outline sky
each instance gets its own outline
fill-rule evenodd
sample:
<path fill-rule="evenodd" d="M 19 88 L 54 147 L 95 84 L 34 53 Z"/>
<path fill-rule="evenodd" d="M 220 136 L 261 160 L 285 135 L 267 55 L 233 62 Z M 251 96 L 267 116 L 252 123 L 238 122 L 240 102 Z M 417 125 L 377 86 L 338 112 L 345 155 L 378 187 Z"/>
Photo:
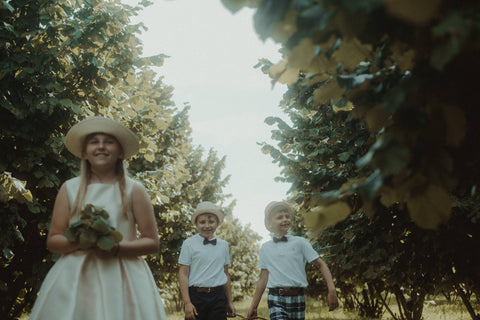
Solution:
<path fill-rule="evenodd" d="M 277 164 L 272 163 L 270 156 L 262 153 L 258 142 L 271 142 L 271 127 L 264 123 L 264 119 L 269 116 L 277 116 L 287 120 L 278 104 L 287 88 L 279 83 L 272 87 L 269 77 L 253 67 L 260 58 L 266 58 L 275 63 L 280 61 L 279 45 L 270 40 L 262 42 L 254 30 L 253 23 L 253 9 L 245 8 L 234 14 L 227 10 L 219 0 L 157 0 L 143 11 L 131 22 L 143 22 L 148 30 L 139 37 L 143 41 L 144 57 L 162 53 L 169 56 L 162 67 L 154 70 L 164 78 L 164 83 L 174 87 L 173 100 L 180 110 L 186 102 L 191 106 L 189 117 L 192 129 L 192 137 L 194 145 L 201 145 L 207 151 L 211 148 L 217 151 L 219 158 L 226 156 L 226 165 L 224 175 L 230 175 L 230 182 L 224 191 L 238 201 L 232 214 L 239 219 L 243 225 L 248 225 L 265 240 L 269 239 L 269 234 L 264 225 L 264 208 L 271 200 L 285 200 L 289 184 L 275 182 L 274 178 L 280 174 L 280 169 Z M 128 4 L 136 4 L 138 0 L 122 0 Z"/>

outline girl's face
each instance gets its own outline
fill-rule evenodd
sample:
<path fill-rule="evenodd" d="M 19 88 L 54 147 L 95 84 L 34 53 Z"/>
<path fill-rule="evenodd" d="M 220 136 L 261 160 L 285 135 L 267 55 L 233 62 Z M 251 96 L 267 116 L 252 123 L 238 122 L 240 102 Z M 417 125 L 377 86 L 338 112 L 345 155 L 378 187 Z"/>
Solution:
<path fill-rule="evenodd" d="M 217 228 L 219 224 L 218 217 L 214 214 L 209 213 L 205 213 L 198 216 L 195 223 L 197 229 L 200 235 L 201 236 L 208 239 L 212 239 Z"/>
<path fill-rule="evenodd" d="M 93 168 L 97 168 L 104 167 L 108 168 L 110 167 L 115 168 L 116 163 L 119 158 L 123 158 L 123 152 L 121 146 L 115 137 L 107 134 L 100 133 L 96 133 L 87 137 L 84 154 L 84 158 L 89 161 L 89 162 Z"/>
<path fill-rule="evenodd" d="M 271 217 L 270 218 L 270 228 L 272 232 L 279 236 L 283 236 L 287 234 L 289 229 L 291 225 L 291 217 L 289 212 L 285 211 L 278 211 L 274 213 L 273 213 Z"/>

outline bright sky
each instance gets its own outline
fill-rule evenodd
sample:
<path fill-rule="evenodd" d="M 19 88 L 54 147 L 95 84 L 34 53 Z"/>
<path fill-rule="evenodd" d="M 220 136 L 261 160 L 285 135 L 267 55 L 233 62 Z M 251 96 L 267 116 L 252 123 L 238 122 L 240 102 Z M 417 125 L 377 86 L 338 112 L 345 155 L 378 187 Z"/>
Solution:
<path fill-rule="evenodd" d="M 143 41 L 145 57 L 162 53 L 169 56 L 163 67 L 156 70 L 159 75 L 164 76 L 164 82 L 175 87 L 173 98 L 178 108 L 182 108 L 185 102 L 191 105 L 189 116 L 194 144 L 203 146 L 207 152 L 211 147 L 217 151 L 219 157 L 226 156 L 225 175 L 231 175 L 230 183 L 225 191 L 232 194 L 237 203 L 233 213 L 244 224 L 248 224 L 266 240 L 270 236 L 263 223 L 263 210 L 269 201 L 285 199 L 288 185 L 273 181 L 274 177 L 279 175 L 280 170 L 277 164 L 273 164 L 269 155 L 263 154 L 257 142 L 270 142 L 272 128 L 264 123 L 264 119 L 269 116 L 279 116 L 286 119 L 278 105 L 286 88 L 278 84 L 272 89 L 270 79 L 258 69 L 253 68 L 260 58 L 267 58 L 274 62 L 278 62 L 281 56 L 278 52 L 279 45 L 269 41 L 263 43 L 258 37 L 253 27 L 253 10 L 245 8 L 234 15 L 223 6 L 220 0 L 157 0 L 137 17 L 134 22 L 142 21 L 149 30 L 140 37 Z M 138 0 L 122 0 L 128 4 L 135 4 Z"/>

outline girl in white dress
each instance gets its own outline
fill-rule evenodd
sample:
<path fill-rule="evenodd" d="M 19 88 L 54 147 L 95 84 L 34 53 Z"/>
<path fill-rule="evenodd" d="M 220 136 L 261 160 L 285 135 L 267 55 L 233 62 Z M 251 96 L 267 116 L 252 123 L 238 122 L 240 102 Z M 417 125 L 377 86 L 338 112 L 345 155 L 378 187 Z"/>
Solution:
<path fill-rule="evenodd" d="M 66 148 L 81 160 L 81 169 L 80 176 L 66 181 L 60 188 L 54 206 L 47 242 L 48 250 L 61 255 L 44 280 L 30 316 L 30 320 L 162 320 L 167 318 L 150 268 L 141 256 L 157 252 L 159 247 L 158 231 L 150 199 L 143 185 L 127 176 L 123 161 L 138 152 L 139 146 L 138 139 L 129 129 L 110 119 L 102 117 L 90 117 L 78 123 L 69 130 L 66 137 Z M 86 204 L 92 204 L 107 211 L 109 224 L 122 233 L 123 239 L 109 251 L 94 249 L 82 250 L 79 245 L 69 242 L 65 235 L 65 230 L 80 217 L 80 213 Z"/>

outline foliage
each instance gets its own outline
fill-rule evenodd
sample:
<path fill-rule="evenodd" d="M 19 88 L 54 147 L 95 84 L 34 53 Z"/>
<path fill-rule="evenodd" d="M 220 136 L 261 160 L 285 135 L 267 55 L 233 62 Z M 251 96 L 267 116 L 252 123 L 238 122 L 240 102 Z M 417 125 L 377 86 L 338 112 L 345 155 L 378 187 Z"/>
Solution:
<path fill-rule="evenodd" d="M 422 313 L 424 299 L 427 294 L 432 295 L 436 293 L 437 285 L 442 280 L 441 259 L 443 255 L 437 244 L 438 238 L 442 236 L 438 231 L 425 230 L 418 227 L 410 221 L 407 213 L 397 209 L 374 215 L 371 219 L 362 214 L 356 214 L 348 218 L 343 222 L 328 230 L 321 233 L 319 243 L 335 243 L 327 250 L 329 258 L 329 264 L 337 278 L 337 284 L 344 298 L 348 297 L 358 291 L 362 293 L 367 289 L 370 297 L 380 303 L 381 309 L 386 308 L 389 313 L 394 313 L 388 306 L 388 293 L 395 295 L 400 314 L 398 317 L 393 315 L 395 319 L 419 319 Z M 433 259 L 438 263 L 431 263 Z"/>
<path fill-rule="evenodd" d="M 50 1 L 2 1 L 0 8 L 1 19 L 4 23 L 0 27 L 1 46 L 0 51 L 0 117 L 1 125 L 0 144 L 3 152 L 0 161 L 0 171 L 10 176 L 13 181 L 21 181 L 27 191 L 33 197 L 28 201 L 14 196 L 13 188 L 7 197 L 2 197 L 1 206 L 5 218 L 1 221 L 3 255 L 0 259 L 1 266 L 0 279 L 2 294 L 1 317 L 7 319 L 17 316 L 30 307 L 36 295 L 36 291 L 50 263 L 50 258 L 45 248 L 45 236 L 49 216 L 60 182 L 70 177 L 75 167 L 70 156 L 63 150 L 62 136 L 83 103 L 95 104 L 95 97 L 85 95 L 89 88 L 94 88 L 93 92 L 99 91 L 91 85 L 96 82 L 98 68 L 92 64 L 92 55 L 74 55 L 82 46 L 81 28 L 95 22 L 80 16 L 75 22 L 65 17 L 74 14 L 74 9 L 64 2 Z M 8 181 L 4 180 L 2 187 L 8 190 Z M 77 10 L 78 14 L 83 15 L 86 10 Z"/>
<path fill-rule="evenodd" d="M 111 250 L 116 243 L 120 242 L 123 238 L 122 234 L 109 224 L 108 220 L 109 216 L 108 212 L 91 204 L 87 204 L 81 211 L 80 219 L 71 224 L 65 231 L 65 236 L 69 242 L 78 244 L 82 249 L 97 248 L 107 251 Z"/>
<path fill-rule="evenodd" d="M 450 1 L 426 1 L 422 8 L 417 2 L 371 1 L 360 3 L 356 1 L 275 1 L 260 1 L 255 15 L 256 29 L 262 40 L 270 37 L 282 43 L 284 60 L 277 64 L 263 63 L 263 68 L 276 81 L 291 85 L 284 102 L 286 110 L 290 110 L 296 117 L 312 122 L 312 126 L 326 124 L 324 115 L 331 113 L 345 113 L 344 119 L 332 125 L 330 133 L 318 147 L 304 150 L 309 140 L 292 139 L 292 133 L 282 124 L 279 146 L 291 161 L 302 162 L 302 155 L 315 159 L 325 147 L 338 143 L 356 145 L 355 149 L 331 148 L 330 160 L 320 168 L 342 173 L 349 183 L 342 187 L 327 188 L 337 193 L 321 194 L 321 190 L 314 190 L 315 200 L 298 199 L 315 212 L 311 214 L 310 225 L 319 227 L 323 224 L 323 216 L 333 215 L 330 225 L 345 218 L 344 206 L 353 192 L 361 196 L 363 209 L 372 215 L 374 201 L 380 201 L 385 207 L 397 202 L 407 207 L 409 214 L 416 223 L 425 228 L 435 228 L 449 217 L 453 198 L 465 195 L 476 184 L 478 175 L 470 150 L 474 149 L 476 128 L 473 115 L 477 112 L 471 100 L 475 91 L 475 55 L 478 51 L 479 24 L 477 18 L 479 7 L 475 1 L 465 1 L 460 4 Z M 342 128 L 344 121 L 351 127 L 360 121 L 363 131 L 352 137 L 344 135 L 355 130 Z M 344 167 L 351 168 L 350 176 L 343 174 Z"/>
<path fill-rule="evenodd" d="M 229 272 L 231 280 L 233 301 L 242 301 L 246 295 L 251 295 L 256 284 L 257 280 L 256 273 L 252 270 L 257 270 L 259 249 L 258 243 L 261 239 L 259 235 L 252 231 L 249 226 L 242 226 L 239 220 L 233 217 L 231 213 L 232 205 L 227 212 L 231 212 L 227 216 L 225 222 L 219 227 L 218 234 L 219 237 L 228 241 L 230 248 L 231 264 L 229 267 Z"/>
<path fill-rule="evenodd" d="M 54 260 L 45 247 L 45 239 L 56 194 L 62 182 L 76 175 L 79 161 L 67 152 L 63 143 L 64 135 L 73 123 L 90 115 L 103 115 L 116 119 L 131 128 L 140 137 L 140 154 L 129 162 L 129 171 L 147 187 L 153 202 L 161 240 L 160 252 L 148 260 L 162 294 L 173 290 L 177 282 L 176 268 L 178 252 L 182 240 L 193 231 L 188 217 L 196 203 L 205 198 L 222 202 L 228 197 L 222 190 L 229 178 L 222 178 L 225 159 L 219 159 L 212 149 L 203 160 L 203 149 L 192 147 L 188 117 L 188 107 L 178 111 L 171 100 L 173 88 L 163 83 L 163 79 L 152 71 L 151 66 L 162 66 L 165 56 L 142 57 L 142 45 L 137 36 L 144 26 L 130 24 L 130 17 L 150 3 L 144 0 L 138 7 L 127 6 L 116 0 L 103 1 L 91 0 L 62 1 L 44 0 L 12 0 L 0 2 L 0 15 L 3 23 L 0 27 L 0 145 L 2 152 L 0 159 L 0 204 L 3 215 L 1 222 L 0 288 L 2 295 L 0 319 L 14 319 L 31 308 L 41 283 Z"/>
<path fill-rule="evenodd" d="M 424 294 L 450 286 L 449 292 L 462 283 L 478 283 L 478 261 L 470 257 L 478 238 L 478 209 L 471 200 L 479 197 L 476 190 L 479 180 L 478 129 L 479 110 L 474 100 L 477 84 L 480 26 L 480 4 L 475 1 L 430 0 L 426 1 L 402 1 L 260 0 L 253 20 L 260 39 L 270 38 L 282 44 L 283 60 L 276 64 L 262 59 L 257 66 L 271 76 L 273 85 L 278 82 L 289 85 L 281 105 L 290 119 L 289 123 L 277 117 L 266 118 L 266 123 L 278 127 L 271 134 L 277 145 L 263 144 L 262 150 L 283 168 L 281 180 L 292 183 L 290 191 L 305 224 L 318 233 L 311 238 L 325 238 L 320 247 L 338 246 L 343 249 L 327 255 L 345 291 L 373 287 L 372 293 L 389 292 L 395 296 L 401 309 L 398 317 L 405 319 L 420 319 Z M 245 5 L 246 1 L 223 1 L 234 12 L 232 4 Z M 461 265 L 465 271 L 459 279 L 457 267 Z"/>

